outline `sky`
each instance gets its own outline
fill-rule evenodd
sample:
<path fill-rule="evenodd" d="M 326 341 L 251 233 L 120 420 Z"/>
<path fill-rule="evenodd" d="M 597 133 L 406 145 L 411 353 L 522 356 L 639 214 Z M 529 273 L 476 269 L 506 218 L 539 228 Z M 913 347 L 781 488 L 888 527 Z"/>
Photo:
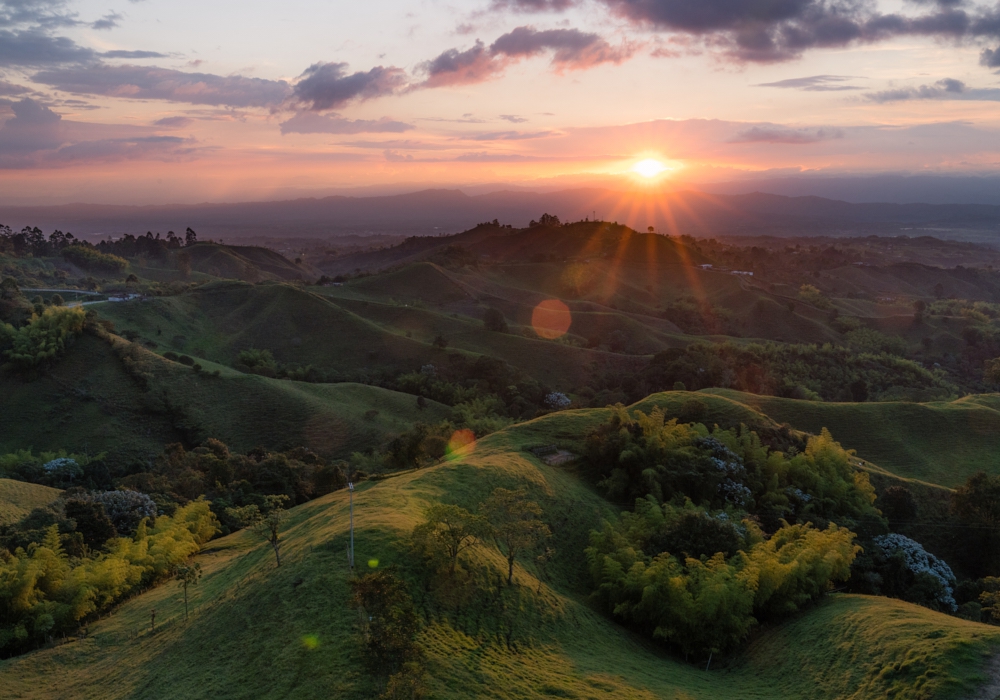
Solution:
<path fill-rule="evenodd" d="M 766 176 L 894 173 L 1000 175 L 1000 5 L 964 0 L 370 0 L 366 2 L 138 0 L 0 0 L 0 204 L 93 203 L 138 204 L 269 199 L 339 192 L 371 193 L 438 187 L 566 187 L 597 183 L 623 187 L 676 186 Z M 637 162 L 658 162 L 653 178 L 636 173 Z"/>

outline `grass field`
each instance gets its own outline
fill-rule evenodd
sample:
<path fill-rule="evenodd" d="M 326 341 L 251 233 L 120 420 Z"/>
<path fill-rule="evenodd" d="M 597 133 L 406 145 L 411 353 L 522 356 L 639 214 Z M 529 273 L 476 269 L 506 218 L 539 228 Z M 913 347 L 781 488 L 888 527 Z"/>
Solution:
<path fill-rule="evenodd" d="M 812 402 L 749 394 L 727 390 L 709 389 L 697 394 L 723 416 L 730 411 L 734 417 L 745 411 L 763 414 L 776 421 L 810 433 L 819 433 L 824 426 L 845 446 L 857 450 L 858 455 L 900 476 L 955 488 L 977 471 L 998 472 L 996 456 L 1000 450 L 1000 396 L 990 395 L 972 396 L 946 402 L 914 403 L 900 402 L 842 403 Z M 678 404 L 685 399 L 664 394 L 664 400 Z M 715 407 L 710 397 L 719 397 L 724 402 Z"/>
<path fill-rule="evenodd" d="M 14 480 L 0 478 L 0 525 L 11 524 L 20 520 L 30 513 L 34 508 L 43 507 L 57 499 L 61 491 L 53 488 Z"/>
<path fill-rule="evenodd" d="M 1000 630 L 946 616 L 894 600 L 836 594 L 795 619 L 758 632 L 742 654 L 715 662 L 711 671 L 683 663 L 617 625 L 587 604 L 581 549 L 609 506 L 565 468 L 547 467 L 520 448 L 546 441 L 576 447 L 587 427 L 608 416 L 606 409 L 562 412 L 521 424 L 481 440 L 457 460 L 376 483 L 364 483 L 355 494 L 357 560 L 380 567 L 404 561 L 405 538 L 428 504 L 443 501 L 473 506 L 496 486 L 523 486 L 543 505 L 558 554 L 540 581 L 533 565 L 517 566 L 515 578 L 527 604 L 513 620 L 520 643 L 514 652 L 477 626 L 473 613 L 453 624 L 419 588 L 413 593 L 428 622 L 418 638 L 425 651 L 430 698 L 667 698 L 679 700 L 851 700 L 969 698 L 986 679 L 984 668 L 1000 642 Z M 0 663 L 5 698 L 368 698 L 376 694 L 359 658 L 353 611 L 347 607 L 348 494 L 338 492 L 295 508 L 285 532 L 284 566 L 276 570 L 269 548 L 242 531 L 212 543 L 199 558 L 206 576 L 192 591 L 194 610 L 189 621 L 184 621 L 181 594 L 175 585 L 160 586 L 122 605 L 111 617 L 91 625 L 88 637 Z M 475 566 L 502 567 L 496 550 L 483 548 L 474 552 Z M 150 610 L 157 609 L 157 632 L 150 634 Z"/>
<path fill-rule="evenodd" d="M 414 396 L 360 384 L 312 384 L 248 375 L 201 359 L 205 371 L 196 374 L 191 368 L 137 348 L 137 367 L 149 383 L 144 391 L 105 341 L 87 334 L 81 336 L 49 374 L 33 382 L 4 378 L 5 411 L 0 412 L 0 451 L 65 449 L 71 452 L 91 454 L 106 452 L 118 463 L 147 462 L 171 442 L 198 443 L 212 436 L 241 451 L 260 446 L 283 449 L 301 445 L 327 455 L 341 457 L 372 446 L 410 427 L 416 421 L 435 422 L 449 416 L 449 408 L 428 400 L 426 410 L 419 410 Z M 209 376 L 214 369 L 220 371 L 220 377 Z"/>

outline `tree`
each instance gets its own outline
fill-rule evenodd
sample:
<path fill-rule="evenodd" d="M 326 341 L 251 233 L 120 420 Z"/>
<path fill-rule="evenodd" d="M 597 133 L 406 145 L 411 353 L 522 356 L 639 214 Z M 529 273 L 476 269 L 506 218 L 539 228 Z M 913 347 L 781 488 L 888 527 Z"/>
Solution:
<path fill-rule="evenodd" d="M 503 333 L 508 333 L 508 325 L 502 312 L 497 309 L 491 307 L 486 310 L 483 317 L 484 327 L 489 331 Z"/>
<path fill-rule="evenodd" d="M 392 567 L 384 570 L 372 572 L 350 581 L 352 606 L 360 609 L 363 623 L 363 634 L 368 663 L 376 672 L 390 674 L 418 655 L 419 651 L 414 641 L 419 625 L 412 599 Z"/>
<path fill-rule="evenodd" d="M 902 486 L 890 486 L 878 499 L 877 504 L 889 521 L 895 524 L 908 522 L 917 517 L 917 504 L 910 490 Z"/>
<path fill-rule="evenodd" d="M 996 358 L 986 361 L 984 375 L 987 380 L 996 383 L 1000 383 L 1000 358 Z"/>
<path fill-rule="evenodd" d="M 126 279 L 125 282 L 127 288 L 132 289 L 138 284 L 139 280 L 137 276 L 133 273 L 130 273 Z"/>
<path fill-rule="evenodd" d="M 483 516 L 476 515 L 456 505 L 438 504 L 428 509 L 425 514 L 425 522 L 414 528 L 413 537 L 415 544 L 433 559 L 447 559 L 449 574 L 454 574 L 459 556 L 462 552 L 480 543 L 490 532 L 489 524 Z"/>
<path fill-rule="evenodd" d="M 994 575 L 1000 570 L 1000 476 L 989 475 L 981 471 L 972 476 L 952 494 L 951 505 L 954 512 L 965 524 L 971 526 L 961 543 L 968 566 L 981 575 L 987 574 Z"/>
<path fill-rule="evenodd" d="M 915 322 L 919 323 L 923 320 L 924 314 L 926 310 L 926 304 L 923 300 L 919 300 L 913 301 L 914 317 Z"/>
<path fill-rule="evenodd" d="M 103 504 L 96 502 L 77 499 L 70 499 L 65 502 L 64 511 L 67 518 L 73 520 L 76 525 L 76 531 L 82 535 L 85 544 L 92 550 L 100 550 L 108 540 L 117 536 L 117 532 L 113 524 L 106 514 Z"/>
<path fill-rule="evenodd" d="M 191 228 L 187 226 L 185 234 L 185 246 L 190 246 L 194 245 L 197 241 L 197 235 L 195 231 Z"/>
<path fill-rule="evenodd" d="M 20 289 L 15 279 L 11 277 L 7 277 L 0 281 L 0 299 L 15 299 L 21 296 Z"/>
<path fill-rule="evenodd" d="M 226 513 L 234 520 L 264 539 L 271 545 L 276 557 L 276 563 L 279 568 L 281 564 L 280 553 L 280 539 L 279 532 L 282 525 L 287 517 L 287 513 L 282 505 L 290 499 L 286 494 L 264 496 L 266 504 L 266 513 L 262 513 L 256 504 L 249 505 L 238 508 L 227 508 Z"/>
<path fill-rule="evenodd" d="M 192 585 L 196 585 L 202 576 L 202 570 L 199 563 L 186 563 L 176 567 L 174 573 L 174 577 L 179 583 L 179 587 L 183 589 L 184 593 L 185 617 L 186 621 L 188 618 L 188 587 Z"/>
<path fill-rule="evenodd" d="M 941 283 L 937 283 L 934 287 L 933 291 L 936 299 L 940 299 L 944 297 L 944 288 Z"/>
<path fill-rule="evenodd" d="M 176 264 L 178 270 L 184 278 L 189 277 L 191 272 L 191 257 L 189 252 L 182 251 L 176 254 Z"/>
<path fill-rule="evenodd" d="M 519 554 L 524 550 L 532 548 L 551 534 L 547 525 L 539 519 L 542 511 L 537 502 L 526 500 L 527 493 L 524 489 L 510 490 L 498 487 L 481 506 L 481 510 L 491 528 L 490 535 L 508 561 L 508 586 L 512 583 L 514 563 Z"/>

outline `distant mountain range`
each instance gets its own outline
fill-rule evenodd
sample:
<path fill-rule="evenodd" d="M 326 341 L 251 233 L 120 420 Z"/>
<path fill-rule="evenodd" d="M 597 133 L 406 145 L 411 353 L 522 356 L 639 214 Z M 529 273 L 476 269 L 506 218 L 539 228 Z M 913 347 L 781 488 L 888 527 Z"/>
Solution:
<path fill-rule="evenodd" d="M 279 201 L 188 205 L 131 206 L 77 204 L 34 207 L 0 207 L 0 223 L 16 228 L 31 224 L 47 232 L 56 228 L 85 236 L 174 231 L 180 233 L 190 226 L 203 238 L 231 240 L 249 236 L 301 236 L 326 238 L 349 234 L 376 234 L 429 235 L 459 232 L 493 219 L 522 228 L 545 211 L 569 222 L 589 217 L 622 223 L 641 231 L 652 225 L 657 232 L 712 236 L 749 235 L 926 235 L 993 242 L 1000 234 L 1000 206 L 980 204 L 921 204 L 855 203 L 812 196 L 793 197 L 761 193 L 719 194 L 691 191 L 672 192 L 655 190 L 624 192 L 593 187 L 552 192 L 500 191 L 472 196 L 457 190 L 427 190 L 391 196 L 357 197 L 337 196 Z"/>

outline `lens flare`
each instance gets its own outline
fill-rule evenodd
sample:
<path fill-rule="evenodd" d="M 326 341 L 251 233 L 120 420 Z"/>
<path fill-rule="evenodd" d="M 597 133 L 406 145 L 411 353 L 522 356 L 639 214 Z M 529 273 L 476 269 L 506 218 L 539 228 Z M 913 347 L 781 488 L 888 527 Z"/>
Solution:
<path fill-rule="evenodd" d="M 563 302 L 557 299 L 550 299 L 542 302 L 535 307 L 532 314 L 532 326 L 538 336 L 547 339 L 556 339 L 567 333 L 572 323 L 572 318 L 570 310 Z"/>
<path fill-rule="evenodd" d="M 312 650 L 316 649 L 320 645 L 320 641 L 318 635 L 314 634 L 309 634 L 302 637 L 302 643 L 304 647 L 308 650 Z"/>
<path fill-rule="evenodd" d="M 379 561 L 377 558 L 373 558 L 369 560 L 368 561 L 368 566 L 373 569 L 378 567 L 379 565 Z"/>
<path fill-rule="evenodd" d="M 475 443 L 475 435 L 470 429 L 461 429 L 454 432 L 447 443 L 445 455 L 448 460 L 456 458 L 459 451 L 466 447 Z"/>

